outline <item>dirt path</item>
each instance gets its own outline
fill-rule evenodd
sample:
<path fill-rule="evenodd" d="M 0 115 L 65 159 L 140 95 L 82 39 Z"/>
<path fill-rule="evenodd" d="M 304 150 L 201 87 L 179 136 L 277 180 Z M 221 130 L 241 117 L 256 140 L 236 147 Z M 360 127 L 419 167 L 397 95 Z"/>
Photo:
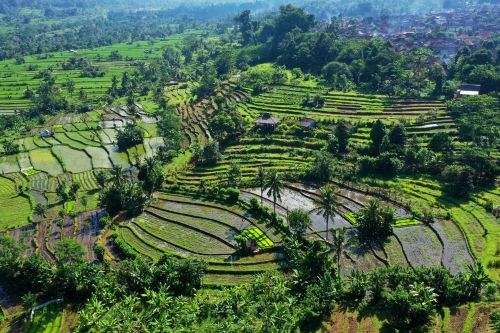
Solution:
<path fill-rule="evenodd" d="M 86 252 L 87 259 L 89 262 L 93 262 L 97 260 L 94 249 L 100 230 L 98 223 L 99 219 L 104 213 L 103 209 L 98 211 L 93 211 L 81 213 L 78 216 L 78 222 L 74 236 L 75 239 L 85 248 Z"/>
<path fill-rule="evenodd" d="M 47 233 L 47 228 L 49 224 L 47 221 L 40 222 L 39 229 L 37 240 L 39 245 L 39 246 L 37 250 L 40 255 L 49 260 L 53 262 L 55 262 L 55 258 L 53 254 L 51 253 L 47 247 L 46 241 Z"/>

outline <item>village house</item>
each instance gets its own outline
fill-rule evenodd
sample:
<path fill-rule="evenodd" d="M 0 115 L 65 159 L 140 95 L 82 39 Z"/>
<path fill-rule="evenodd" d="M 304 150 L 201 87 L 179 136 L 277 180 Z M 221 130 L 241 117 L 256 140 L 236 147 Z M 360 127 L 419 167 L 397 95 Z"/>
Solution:
<path fill-rule="evenodd" d="M 299 127 L 304 130 L 311 130 L 315 128 L 318 122 L 313 119 L 309 118 L 302 118 L 299 123 Z"/>
<path fill-rule="evenodd" d="M 54 133 L 51 131 L 47 129 L 43 129 L 45 130 L 40 131 L 40 136 L 43 138 L 49 137 L 53 136 Z"/>
<path fill-rule="evenodd" d="M 354 124 L 349 123 L 345 123 L 347 128 L 351 134 L 357 133 L 358 127 L 353 125 Z M 331 131 L 334 132 L 335 132 L 337 125 L 337 124 L 330 126 Z"/>
<path fill-rule="evenodd" d="M 457 91 L 455 97 L 458 98 L 468 96 L 480 95 L 480 91 L 481 85 L 473 84 L 463 83 Z"/>
<path fill-rule="evenodd" d="M 277 126 L 281 121 L 281 119 L 272 117 L 270 113 L 264 113 L 263 115 L 255 120 L 254 123 L 255 126 L 264 129 L 269 129 L 274 130 Z"/>

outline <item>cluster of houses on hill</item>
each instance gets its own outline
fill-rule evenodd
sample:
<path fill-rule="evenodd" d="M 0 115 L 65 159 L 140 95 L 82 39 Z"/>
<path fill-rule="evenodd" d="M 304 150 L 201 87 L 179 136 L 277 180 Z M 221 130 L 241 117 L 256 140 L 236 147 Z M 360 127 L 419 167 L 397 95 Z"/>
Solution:
<path fill-rule="evenodd" d="M 500 6 L 471 6 L 464 8 L 439 12 L 432 12 L 426 15 L 403 15 L 368 17 L 358 21 L 350 20 L 346 27 L 341 33 L 345 35 L 356 36 L 360 38 L 369 39 L 376 37 L 380 37 L 389 41 L 398 49 L 406 49 L 414 47 L 424 47 L 433 50 L 441 61 L 448 63 L 459 50 L 466 46 L 473 50 L 477 49 L 481 46 L 481 42 L 498 34 L 500 11 Z"/>

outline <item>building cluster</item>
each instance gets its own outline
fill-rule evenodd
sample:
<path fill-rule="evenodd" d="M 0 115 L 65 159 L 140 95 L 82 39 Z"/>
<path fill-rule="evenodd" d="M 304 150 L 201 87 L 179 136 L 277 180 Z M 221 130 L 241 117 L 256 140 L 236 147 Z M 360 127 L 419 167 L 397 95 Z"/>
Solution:
<path fill-rule="evenodd" d="M 500 6 L 476 7 L 471 7 L 441 12 L 432 12 L 426 15 L 406 15 L 390 16 L 368 17 L 358 21 L 350 21 L 345 27 L 344 33 L 367 39 L 375 37 L 380 37 L 391 42 L 398 49 L 406 49 L 414 47 L 425 47 L 435 52 L 440 61 L 448 64 L 457 52 L 464 47 L 468 47 L 473 51 L 480 48 L 482 42 L 499 34 L 500 18 Z"/>

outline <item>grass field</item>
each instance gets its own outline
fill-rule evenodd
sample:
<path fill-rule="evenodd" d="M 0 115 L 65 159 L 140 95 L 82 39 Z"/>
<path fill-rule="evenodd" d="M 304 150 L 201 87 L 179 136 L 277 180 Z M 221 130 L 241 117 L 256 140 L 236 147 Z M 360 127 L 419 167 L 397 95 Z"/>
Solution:
<path fill-rule="evenodd" d="M 29 223 L 29 219 L 32 215 L 31 207 L 29 199 L 26 197 L 18 194 L 14 182 L 4 177 L 0 177 L 0 231 L 4 231 L 11 228 L 19 228 Z"/>

